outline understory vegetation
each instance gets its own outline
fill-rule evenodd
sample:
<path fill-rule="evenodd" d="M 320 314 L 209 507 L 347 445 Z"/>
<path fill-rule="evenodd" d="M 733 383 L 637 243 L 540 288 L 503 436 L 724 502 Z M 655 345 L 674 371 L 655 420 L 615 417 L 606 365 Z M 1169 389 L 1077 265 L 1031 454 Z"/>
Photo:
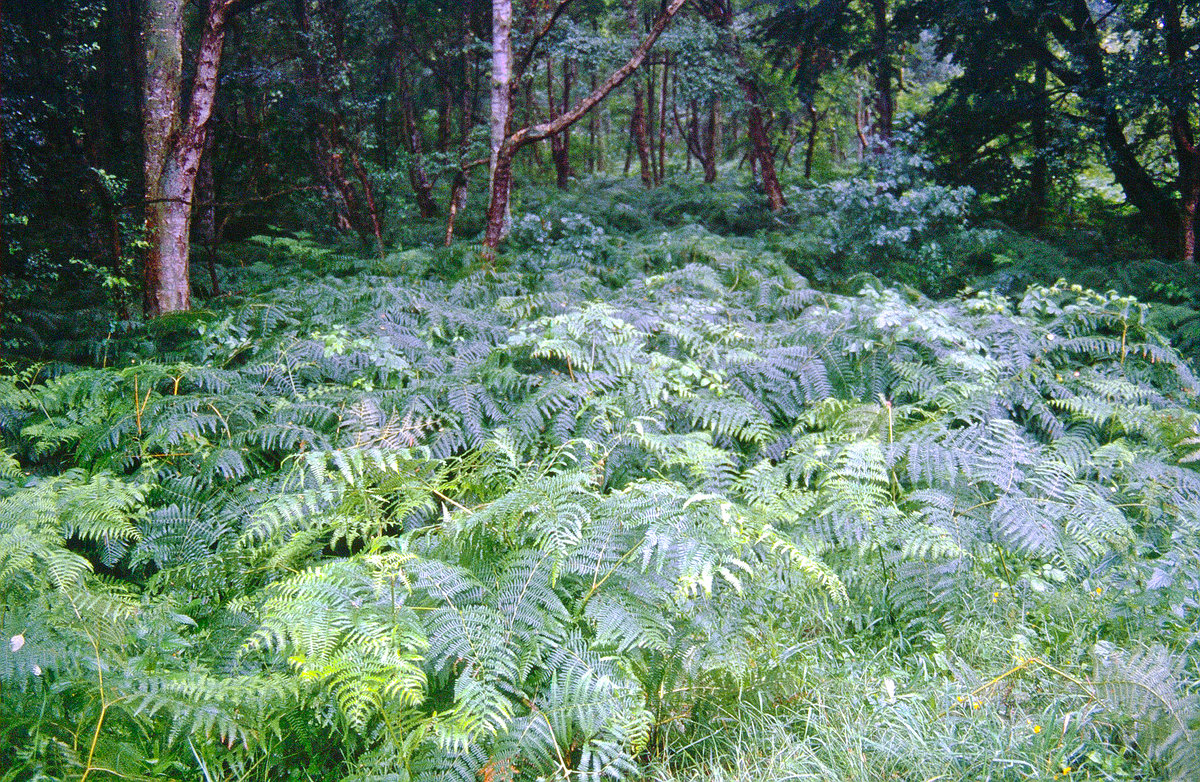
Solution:
<path fill-rule="evenodd" d="M 1200 775 L 1200 654 L 1200 417 L 1192 368 L 1154 327 L 1189 321 L 1177 309 L 1054 279 L 1088 264 L 998 225 L 964 229 L 972 194 L 926 183 L 918 160 L 791 193 L 792 209 L 773 216 L 750 191 L 683 185 L 646 192 L 603 180 L 568 195 L 526 188 L 504 253 L 487 258 L 465 243 L 432 250 L 415 223 L 409 249 L 366 259 L 291 235 L 263 236 L 222 249 L 215 270 L 227 295 L 202 309 L 120 329 L 69 297 L 25 315 L 9 336 L 40 361 L 14 360 L 0 386 L 0 779 L 394 780 L 631 779 L 1193 779 Z"/>

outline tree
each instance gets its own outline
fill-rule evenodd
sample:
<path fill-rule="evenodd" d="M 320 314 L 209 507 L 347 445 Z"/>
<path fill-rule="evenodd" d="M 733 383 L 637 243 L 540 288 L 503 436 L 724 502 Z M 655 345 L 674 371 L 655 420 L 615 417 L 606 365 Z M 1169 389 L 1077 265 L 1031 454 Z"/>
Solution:
<path fill-rule="evenodd" d="M 747 108 L 747 131 L 753 157 L 756 162 L 763 189 L 767 196 L 769 208 L 773 211 L 780 211 L 786 203 L 775 167 L 774 149 L 767 134 L 763 113 L 763 97 L 759 81 L 748 65 L 741 41 L 733 31 L 734 11 L 732 0 L 708 0 L 703 5 L 706 17 L 714 24 L 727 32 L 733 60 L 737 67 L 736 81 Z"/>
<path fill-rule="evenodd" d="M 629 59 L 572 108 L 547 121 L 527 126 L 511 132 L 512 30 L 512 0 L 493 0 L 492 76 L 490 134 L 491 140 L 490 163 L 490 195 L 484 245 L 493 251 L 498 246 L 506 231 L 512 175 L 513 156 L 525 144 L 550 137 L 568 128 L 588 113 L 636 70 L 672 19 L 684 5 L 687 0 L 670 0 L 656 18 L 646 35 L 633 51 Z"/>
<path fill-rule="evenodd" d="M 850 69 L 864 66 L 870 75 L 872 84 L 872 109 L 871 132 L 876 153 L 884 151 L 892 139 L 895 111 L 895 95 L 900 73 L 896 60 L 904 38 L 920 30 L 919 26 L 898 24 L 898 17 L 907 18 L 909 13 L 890 0 L 786 0 L 762 27 L 762 36 L 772 52 L 777 64 L 791 72 L 797 86 L 803 95 L 811 96 L 820 77 L 837 60 Z"/>
<path fill-rule="evenodd" d="M 1020 115 L 1030 120 L 1033 146 L 1043 158 L 1049 141 L 1044 134 L 1049 95 L 1059 93 L 1070 98 L 1069 109 L 1082 116 L 1089 131 L 1081 137 L 1098 151 L 1131 205 L 1136 208 L 1159 252 L 1195 264 L 1196 209 L 1200 196 L 1200 160 L 1194 131 L 1200 77 L 1200 4 L 1193 0 L 1150 0 L 1138 3 L 1093 3 L 1086 0 L 1063 0 L 1033 4 L 1008 0 L 989 4 L 985 14 L 979 14 L 977 5 L 963 0 L 925 0 L 916 4 L 924 19 L 941 21 L 942 51 L 952 54 L 965 70 L 950 90 L 960 105 L 975 104 L 979 121 L 970 125 L 982 129 L 977 142 L 964 146 L 963 153 L 996 155 L 987 143 L 990 130 L 1011 127 L 1014 105 L 995 101 L 998 84 L 1033 79 Z M 1175 167 L 1172 177 L 1157 164 L 1162 151 Z M 1034 169 L 1035 199 L 1044 173 Z M 959 115 L 950 108 L 946 117 L 952 121 Z"/>
<path fill-rule="evenodd" d="M 195 57 L 195 70 L 186 114 L 182 105 L 183 70 L 184 0 L 145 0 L 143 11 L 143 32 L 145 65 L 143 87 L 143 152 L 147 250 L 144 269 L 146 315 L 152 317 L 190 308 L 189 245 L 192 203 L 216 98 L 220 65 L 227 24 L 238 7 L 249 4 L 244 0 L 210 0 L 203 9 L 202 29 Z"/>

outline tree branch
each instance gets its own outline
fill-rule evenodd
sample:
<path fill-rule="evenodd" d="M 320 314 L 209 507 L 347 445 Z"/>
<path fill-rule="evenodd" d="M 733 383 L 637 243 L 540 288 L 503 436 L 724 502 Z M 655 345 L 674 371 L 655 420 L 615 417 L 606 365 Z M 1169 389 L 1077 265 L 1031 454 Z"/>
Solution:
<path fill-rule="evenodd" d="M 531 62 L 539 44 L 551 30 L 561 15 L 574 0 L 559 0 L 559 1 L 545 25 L 535 34 L 521 60 L 514 72 L 514 76 L 518 78 L 523 75 Z"/>
<path fill-rule="evenodd" d="M 590 94 L 569 111 L 560 115 L 552 120 L 523 128 L 510 135 L 505 144 L 514 150 L 526 143 L 543 139 L 561 132 L 584 116 L 635 71 L 641 65 L 655 42 L 687 0 L 670 0 L 656 19 L 647 35 L 634 51 L 629 60 L 612 74 Z"/>

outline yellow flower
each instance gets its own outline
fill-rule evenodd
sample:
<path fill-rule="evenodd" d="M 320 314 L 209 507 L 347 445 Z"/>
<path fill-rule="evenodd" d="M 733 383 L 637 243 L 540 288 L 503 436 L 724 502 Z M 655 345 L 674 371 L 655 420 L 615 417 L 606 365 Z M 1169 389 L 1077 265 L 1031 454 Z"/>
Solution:
<path fill-rule="evenodd" d="M 965 701 L 965 697 L 961 695 L 959 695 L 958 697 L 957 695 L 957 700 L 960 704 L 961 703 Z"/>
<path fill-rule="evenodd" d="M 1032 729 L 1034 734 L 1039 734 L 1042 730 L 1042 726 L 1038 725 L 1035 724 Z"/>
<path fill-rule="evenodd" d="M 1097 586 L 1095 590 L 1095 592 L 1098 596 L 1103 594 L 1103 588 L 1099 586 Z"/>
<path fill-rule="evenodd" d="M 972 708 L 977 710 L 980 709 L 982 704 L 977 701 L 972 703 Z"/>

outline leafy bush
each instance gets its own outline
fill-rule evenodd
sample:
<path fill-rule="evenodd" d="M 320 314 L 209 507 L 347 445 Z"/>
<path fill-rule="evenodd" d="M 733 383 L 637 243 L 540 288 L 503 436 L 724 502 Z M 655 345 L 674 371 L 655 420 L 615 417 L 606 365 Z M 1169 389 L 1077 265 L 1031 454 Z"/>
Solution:
<path fill-rule="evenodd" d="M 937 185 L 929 179 L 933 164 L 899 144 L 883 155 L 873 157 L 861 174 L 797 192 L 793 200 L 811 223 L 812 231 L 801 235 L 795 248 L 805 271 L 827 280 L 864 273 L 914 286 L 932 296 L 955 292 L 976 271 L 975 264 L 983 259 L 995 234 L 990 230 L 966 227 L 975 195 L 971 188 Z"/>

